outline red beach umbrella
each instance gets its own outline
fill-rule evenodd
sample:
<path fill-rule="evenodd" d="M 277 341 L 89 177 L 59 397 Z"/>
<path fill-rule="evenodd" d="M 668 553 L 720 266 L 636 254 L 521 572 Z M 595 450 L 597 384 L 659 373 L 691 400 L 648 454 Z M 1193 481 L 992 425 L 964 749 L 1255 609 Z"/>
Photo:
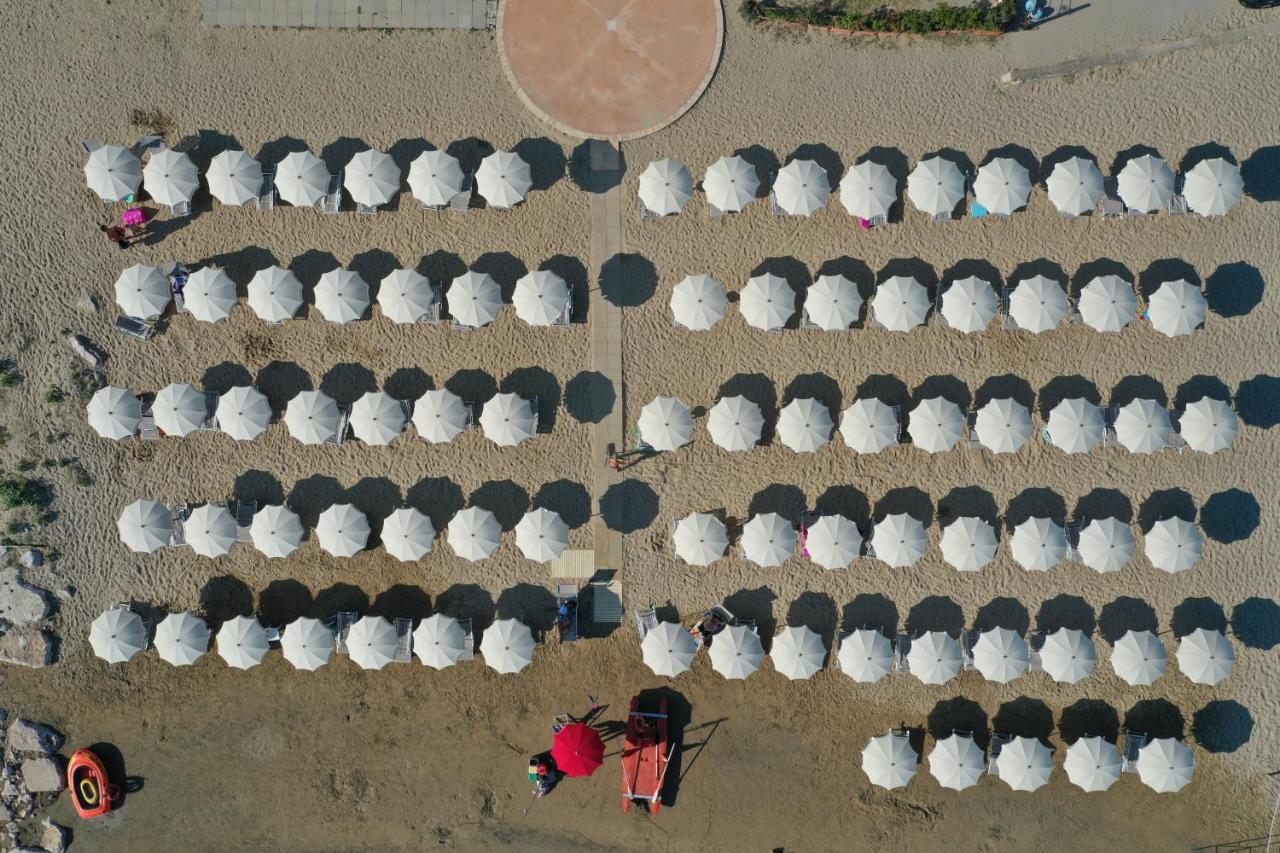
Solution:
<path fill-rule="evenodd" d="M 592 775 L 603 763 L 604 745 L 598 733 L 586 724 L 576 723 L 564 727 L 555 736 L 551 755 L 561 771 L 572 777 L 584 777 Z"/>

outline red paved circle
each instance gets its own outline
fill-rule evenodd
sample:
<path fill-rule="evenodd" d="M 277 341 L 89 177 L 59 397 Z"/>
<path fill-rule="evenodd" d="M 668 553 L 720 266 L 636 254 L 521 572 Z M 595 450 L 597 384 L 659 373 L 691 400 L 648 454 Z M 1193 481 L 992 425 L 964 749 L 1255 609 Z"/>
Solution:
<path fill-rule="evenodd" d="M 719 0 L 503 0 L 497 25 L 503 65 L 525 104 L 542 118 L 570 135 L 624 140 L 642 136 L 666 126 L 690 108 L 707 85 L 718 63 L 723 36 L 723 19 Z"/>

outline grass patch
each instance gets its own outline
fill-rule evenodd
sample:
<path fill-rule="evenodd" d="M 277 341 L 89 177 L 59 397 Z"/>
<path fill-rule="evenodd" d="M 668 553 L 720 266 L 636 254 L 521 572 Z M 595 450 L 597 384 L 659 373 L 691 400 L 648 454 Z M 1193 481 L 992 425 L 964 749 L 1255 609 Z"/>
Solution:
<path fill-rule="evenodd" d="M 44 507 L 52 502 L 52 493 L 47 484 L 40 480 L 22 477 L 10 478 L 0 478 L 0 506 L 7 510 L 13 510 L 29 507 Z"/>
<path fill-rule="evenodd" d="M 911 9 L 897 10 L 882 6 L 870 9 L 856 7 L 864 4 L 838 1 L 813 5 L 780 6 L 766 0 L 743 0 L 739 8 L 740 15 L 749 22 L 772 20 L 874 32 L 923 34 L 952 30 L 1008 31 L 1017 22 L 1019 8 L 1015 0 L 999 0 L 993 3 L 977 2 L 967 5 L 940 4 L 930 9 Z"/>

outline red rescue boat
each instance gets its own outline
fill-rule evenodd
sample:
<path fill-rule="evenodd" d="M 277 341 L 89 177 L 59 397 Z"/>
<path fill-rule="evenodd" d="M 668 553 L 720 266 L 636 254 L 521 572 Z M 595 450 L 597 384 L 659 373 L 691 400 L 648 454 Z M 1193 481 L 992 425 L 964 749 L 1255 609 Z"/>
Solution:
<path fill-rule="evenodd" d="M 88 749 L 79 749 L 72 754 L 67 771 L 67 781 L 74 807 L 81 818 L 88 819 L 106 814 L 111 810 L 118 795 L 118 790 L 111 784 L 104 766 L 96 754 Z"/>
<path fill-rule="evenodd" d="M 660 811 L 662 790 L 669 761 L 671 744 L 668 735 L 668 701 L 663 697 L 656 712 L 641 710 L 638 695 L 631 702 L 622 757 L 623 779 L 623 810 L 628 813 L 635 802 L 643 803 L 652 814 Z"/>

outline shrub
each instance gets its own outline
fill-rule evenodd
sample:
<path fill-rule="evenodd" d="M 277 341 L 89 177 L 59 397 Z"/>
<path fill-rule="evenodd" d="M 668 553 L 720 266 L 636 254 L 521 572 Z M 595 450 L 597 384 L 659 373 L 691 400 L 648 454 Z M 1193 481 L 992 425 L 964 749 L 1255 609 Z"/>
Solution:
<path fill-rule="evenodd" d="M 0 388 L 12 388 L 22 383 L 22 377 L 16 364 L 12 359 L 0 359 Z"/>
<path fill-rule="evenodd" d="M 990 4 L 979 1 L 963 6 L 940 4 L 931 9 L 913 9 L 898 11 L 882 7 L 868 12 L 848 11 L 842 3 L 829 6 L 783 6 L 765 5 L 759 0 L 744 0 L 739 12 L 744 19 L 752 22 L 765 19 L 834 27 L 862 31 L 924 34 L 948 30 L 967 30 L 1008 31 L 1017 20 L 1018 6 L 1015 0 L 1001 0 Z"/>
<path fill-rule="evenodd" d="M 0 482 L 0 506 L 7 510 L 11 510 L 27 507 L 46 505 L 50 501 L 48 490 L 41 481 L 27 478 L 2 478 Z"/>
<path fill-rule="evenodd" d="M 59 385 L 51 385 L 44 394 L 44 402 L 48 404 L 57 404 L 66 400 L 66 393 Z"/>

